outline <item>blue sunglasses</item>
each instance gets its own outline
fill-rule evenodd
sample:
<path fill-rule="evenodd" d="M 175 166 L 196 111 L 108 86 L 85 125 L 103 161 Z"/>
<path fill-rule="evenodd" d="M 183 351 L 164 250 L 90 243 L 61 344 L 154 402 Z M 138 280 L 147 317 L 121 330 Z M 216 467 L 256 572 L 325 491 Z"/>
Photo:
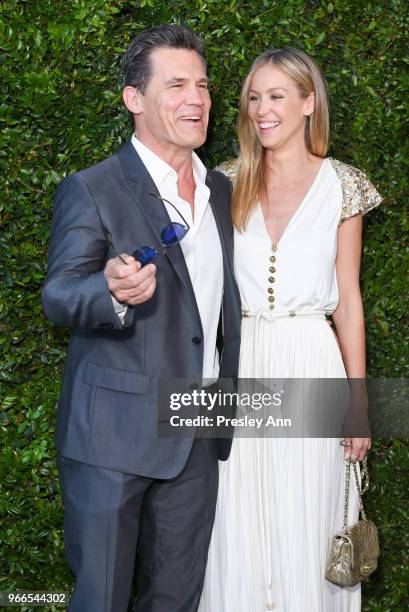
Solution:
<path fill-rule="evenodd" d="M 154 193 L 150 193 L 148 194 L 169 204 L 176 211 L 183 221 L 185 223 L 172 222 L 168 223 L 162 230 L 160 236 L 160 243 L 164 248 L 161 253 L 154 246 L 142 246 L 136 249 L 131 255 L 144 266 L 153 261 L 160 255 L 166 253 L 166 249 L 179 244 L 186 235 L 190 228 L 190 226 L 174 204 L 168 200 Z M 105 228 L 107 238 L 116 256 L 125 264 L 127 264 L 113 245 L 111 233 Z"/>

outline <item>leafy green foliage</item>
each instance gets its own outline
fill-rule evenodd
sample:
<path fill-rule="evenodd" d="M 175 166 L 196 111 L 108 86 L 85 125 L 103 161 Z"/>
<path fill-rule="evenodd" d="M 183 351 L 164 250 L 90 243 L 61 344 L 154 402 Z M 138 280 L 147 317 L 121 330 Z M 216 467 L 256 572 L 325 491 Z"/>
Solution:
<path fill-rule="evenodd" d="M 279 46 L 289 43 L 304 49 L 318 59 L 328 79 L 332 109 L 332 143 L 330 155 L 364 169 L 385 197 L 384 205 L 366 218 L 362 281 L 368 336 L 368 363 L 371 377 L 408 377 L 408 323 L 405 317 L 408 215 L 405 206 L 408 196 L 407 167 L 409 157 L 403 136 L 408 114 L 405 38 L 408 23 L 404 0 L 346 0 L 328 1 L 274 0 L 174 0 L 167 2 L 115 0 L 37 0 L 4 0 L 0 5 L 0 123 L 0 218 L 2 231 L 0 237 L 0 348 L 1 352 L 0 379 L 0 590 L 19 588 L 71 589 L 72 577 L 63 557 L 62 532 L 62 507 L 56 470 L 53 438 L 55 413 L 68 333 L 53 329 L 41 314 L 40 291 L 44 277 L 53 192 L 61 177 L 101 160 L 115 150 L 129 137 L 129 120 L 121 102 L 120 57 L 133 36 L 152 25 L 169 22 L 181 22 L 199 31 L 206 42 L 213 101 L 212 122 L 209 138 L 201 154 L 209 166 L 236 155 L 235 125 L 240 85 L 254 57 L 270 45 Z M 407 610 L 409 535 L 407 492 L 409 488 L 408 444 L 402 441 L 378 440 L 372 463 L 373 486 L 366 507 L 379 526 L 383 553 L 379 571 L 365 587 L 363 609 L 369 612 Z"/>

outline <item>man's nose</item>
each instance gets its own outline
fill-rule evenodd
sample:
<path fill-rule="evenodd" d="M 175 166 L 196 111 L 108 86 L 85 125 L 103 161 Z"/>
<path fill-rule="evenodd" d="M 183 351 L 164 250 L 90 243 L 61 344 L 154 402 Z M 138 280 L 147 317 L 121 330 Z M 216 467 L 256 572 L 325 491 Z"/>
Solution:
<path fill-rule="evenodd" d="M 204 94 L 206 90 L 203 90 L 205 89 L 194 86 L 193 87 L 189 87 L 186 93 L 186 102 L 189 104 L 201 106 L 204 104 Z"/>

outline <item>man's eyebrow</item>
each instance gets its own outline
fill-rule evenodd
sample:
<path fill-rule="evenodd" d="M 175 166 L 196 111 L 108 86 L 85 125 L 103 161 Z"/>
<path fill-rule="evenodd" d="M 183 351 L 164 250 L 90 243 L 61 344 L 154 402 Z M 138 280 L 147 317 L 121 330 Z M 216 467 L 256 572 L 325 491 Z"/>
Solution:
<path fill-rule="evenodd" d="M 184 77 L 172 77 L 172 78 L 166 81 L 166 85 L 182 83 L 184 83 L 189 80 L 188 79 Z M 209 80 L 207 77 L 203 77 L 196 82 L 200 83 L 204 83 L 208 84 Z"/>
<path fill-rule="evenodd" d="M 166 81 L 166 84 L 178 83 L 182 83 L 186 81 L 187 79 L 183 77 L 172 77 L 172 78 Z"/>

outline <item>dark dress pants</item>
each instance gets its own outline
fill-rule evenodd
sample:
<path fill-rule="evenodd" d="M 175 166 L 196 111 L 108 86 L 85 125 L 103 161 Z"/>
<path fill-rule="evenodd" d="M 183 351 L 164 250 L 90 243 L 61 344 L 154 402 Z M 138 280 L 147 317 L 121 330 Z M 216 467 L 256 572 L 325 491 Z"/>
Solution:
<path fill-rule="evenodd" d="M 193 612 L 197 609 L 203 584 L 208 549 L 214 518 L 218 481 L 217 440 L 195 439 L 188 461 L 180 474 L 171 480 L 157 480 L 100 468 L 59 456 L 59 466 L 65 507 L 64 528 L 66 555 L 77 581 L 69 606 L 69 612 L 127 612 L 138 544 L 143 573 L 143 582 L 133 612 Z"/>

